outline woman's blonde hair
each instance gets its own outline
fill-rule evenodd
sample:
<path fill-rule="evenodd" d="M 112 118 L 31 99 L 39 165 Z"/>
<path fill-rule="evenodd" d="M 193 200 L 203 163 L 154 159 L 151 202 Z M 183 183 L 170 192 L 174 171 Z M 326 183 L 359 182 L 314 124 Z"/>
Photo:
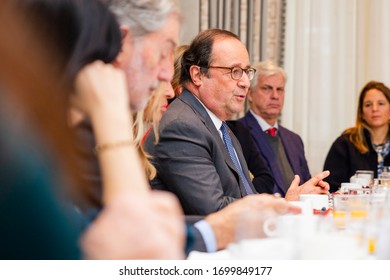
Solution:
<path fill-rule="evenodd" d="M 175 93 L 176 97 L 180 95 L 182 90 L 182 86 L 180 82 L 181 70 L 181 63 L 183 54 L 189 47 L 189 45 L 182 45 L 178 47 L 177 47 L 175 51 L 174 58 L 174 75 L 171 84 Z"/>
<path fill-rule="evenodd" d="M 159 115 L 160 113 L 161 115 L 160 106 L 161 95 L 163 95 L 167 89 L 168 83 L 166 82 L 161 82 L 157 88 L 153 92 L 144 110 L 138 111 L 135 115 L 135 119 L 133 128 L 135 137 L 135 141 L 142 160 L 144 166 L 146 171 L 146 174 L 151 181 L 156 175 L 156 171 L 155 167 L 151 164 L 149 160 L 152 157 L 144 151 L 143 146 L 143 142 L 145 134 L 149 132 L 150 129 L 152 129 L 155 136 L 155 143 L 159 142 L 158 141 L 158 126 L 160 118 Z"/>
<path fill-rule="evenodd" d="M 382 83 L 374 81 L 370 81 L 365 85 L 361 91 L 359 98 L 359 102 L 357 110 L 356 124 L 355 127 L 349 128 L 344 131 L 341 135 L 349 135 L 349 139 L 358 150 L 362 153 L 368 153 L 369 149 L 367 142 L 364 136 L 364 128 L 370 132 L 372 131 L 370 127 L 363 117 L 363 103 L 367 92 L 372 89 L 376 89 L 382 92 L 390 104 L 390 89 Z"/>

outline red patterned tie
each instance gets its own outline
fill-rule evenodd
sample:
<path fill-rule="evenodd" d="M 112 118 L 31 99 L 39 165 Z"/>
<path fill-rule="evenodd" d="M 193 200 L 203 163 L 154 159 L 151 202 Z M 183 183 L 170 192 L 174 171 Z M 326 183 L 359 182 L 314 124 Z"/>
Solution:
<path fill-rule="evenodd" d="M 268 134 L 272 136 L 273 137 L 275 137 L 276 136 L 277 128 L 273 127 L 271 128 L 270 128 L 266 130 Z"/>

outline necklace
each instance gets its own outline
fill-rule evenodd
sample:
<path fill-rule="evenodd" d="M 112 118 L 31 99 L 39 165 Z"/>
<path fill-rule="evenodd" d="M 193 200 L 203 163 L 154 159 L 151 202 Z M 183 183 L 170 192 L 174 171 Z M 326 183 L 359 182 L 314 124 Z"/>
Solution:
<path fill-rule="evenodd" d="M 384 158 L 389 154 L 390 148 L 390 142 L 388 139 L 385 143 L 379 144 L 372 144 L 374 149 L 376 152 L 378 157 L 377 162 L 378 160 L 378 165 L 377 167 L 378 171 L 378 175 L 382 173 L 383 168 L 384 164 Z"/>

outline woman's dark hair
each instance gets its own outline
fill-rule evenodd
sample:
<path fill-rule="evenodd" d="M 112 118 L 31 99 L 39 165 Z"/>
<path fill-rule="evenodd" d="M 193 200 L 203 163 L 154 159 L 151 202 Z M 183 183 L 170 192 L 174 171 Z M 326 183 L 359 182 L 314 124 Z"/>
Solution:
<path fill-rule="evenodd" d="M 97 0 L 17 0 L 30 18 L 37 23 L 37 31 L 47 43 L 51 49 L 54 49 L 58 56 L 53 64 L 53 70 L 58 72 L 64 79 L 67 85 L 71 87 L 78 72 L 86 65 L 96 60 L 101 60 L 106 63 L 111 63 L 117 56 L 121 48 L 121 34 L 118 22 L 115 17 L 103 3 Z"/>
<path fill-rule="evenodd" d="M 71 174 L 68 178 L 75 178 L 77 187 L 67 190 L 77 196 L 84 192 L 83 197 L 88 196 L 85 181 L 81 179 L 80 171 L 77 167 L 79 162 L 75 156 L 73 135 L 67 123 L 69 98 L 75 78 L 80 69 L 89 63 L 98 60 L 108 63 L 112 62 L 118 55 L 121 47 L 121 34 L 119 26 L 114 16 L 107 7 L 97 0 L 0 0 L 9 6 L 15 19 L 5 19 L 4 12 L 0 10 L 4 22 L 15 22 L 8 27 L 8 32 L 14 36 L 0 44 L 0 50 L 2 65 L 0 73 L 12 80 L 18 81 L 15 86 L 20 85 L 21 89 L 12 90 L 12 96 L 20 100 L 16 101 L 26 110 L 29 119 L 42 133 L 43 137 L 66 168 Z M 6 35 L 7 29 L 3 26 L 0 30 Z M 6 66 L 12 64 L 12 68 Z"/>

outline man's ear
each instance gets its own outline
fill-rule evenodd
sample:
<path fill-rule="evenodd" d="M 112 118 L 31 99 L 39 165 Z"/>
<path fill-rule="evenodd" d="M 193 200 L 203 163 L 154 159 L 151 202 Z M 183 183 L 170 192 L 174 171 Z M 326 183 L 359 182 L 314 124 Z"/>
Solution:
<path fill-rule="evenodd" d="M 124 38 L 128 36 L 130 36 L 130 31 L 128 27 L 129 26 L 123 25 L 120 26 L 120 31 L 122 35 L 122 42 Z"/>
<path fill-rule="evenodd" d="M 196 65 L 192 65 L 189 70 L 192 81 L 194 84 L 195 85 L 198 87 L 202 84 L 202 74 L 201 69 L 200 67 Z"/>
<path fill-rule="evenodd" d="M 120 31 L 122 35 L 121 45 L 121 49 L 120 52 L 113 62 L 114 66 L 120 66 L 125 64 L 131 55 L 132 49 L 132 40 L 131 33 L 128 27 L 124 25 L 120 25 Z"/>
<path fill-rule="evenodd" d="M 253 98 L 252 100 L 252 91 L 250 87 L 249 86 L 247 97 L 248 97 L 248 101 L 251 102 L 252 102 Z"/>

